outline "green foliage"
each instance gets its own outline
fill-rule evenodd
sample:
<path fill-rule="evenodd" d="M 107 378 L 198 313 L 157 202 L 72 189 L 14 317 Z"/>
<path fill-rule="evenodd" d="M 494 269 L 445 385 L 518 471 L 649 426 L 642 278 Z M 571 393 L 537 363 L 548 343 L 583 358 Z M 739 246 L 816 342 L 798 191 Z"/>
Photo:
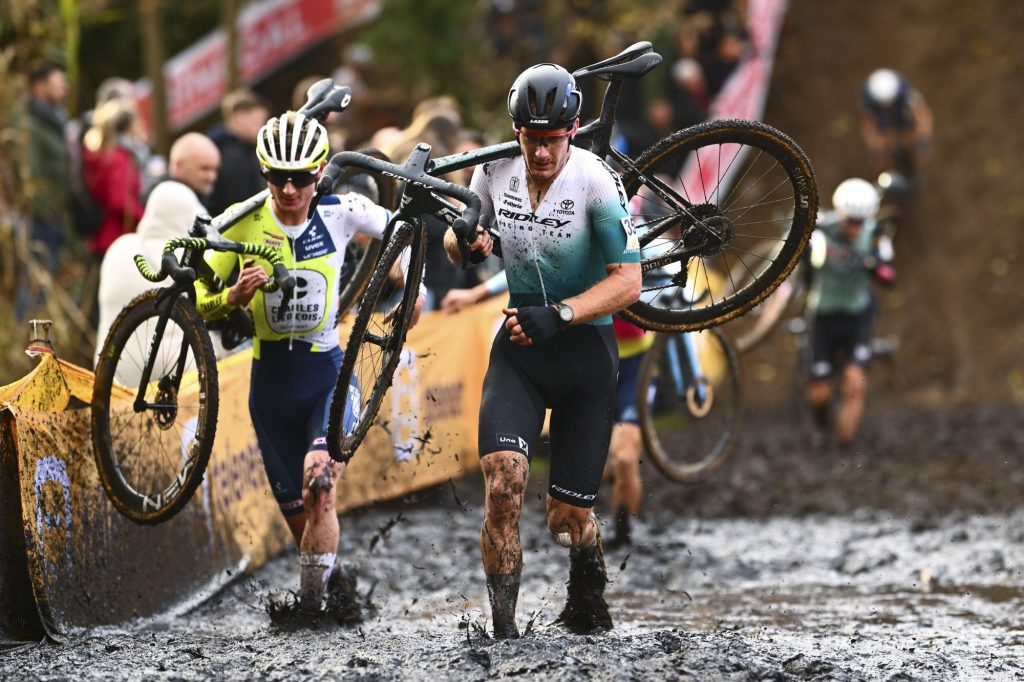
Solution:
<path fill-rule="evenodd" d="M 400 91 L 404 107 L 410 109 L 424 98 L 445 94 L 453 95 L 463 108 L 466 121 L 481 127 L 493 112 L 502 90 L 508 87 L 509 74 L 487 53 L 482 30 L 476 25 L 480 12 L 480 3 L 448 0 L 386 0 L 378 18 L 362 32 L 360 39 L 372 48 L 374 56 L 375 87 L 391 88 Z"/>
<path fill-rule="evenodd" d="M 447 0 L 389 0 L 383 3 L 383 9 L 377 21 L 365 30 L 362 37 L 373 49 L 380 66 L 395 74 L 415 88 L 435 94 L 439 91 L 457 88 L 463 67 L 477 58 L 476 44 L 466 30 L 477 12 L 473 3 Z"/>

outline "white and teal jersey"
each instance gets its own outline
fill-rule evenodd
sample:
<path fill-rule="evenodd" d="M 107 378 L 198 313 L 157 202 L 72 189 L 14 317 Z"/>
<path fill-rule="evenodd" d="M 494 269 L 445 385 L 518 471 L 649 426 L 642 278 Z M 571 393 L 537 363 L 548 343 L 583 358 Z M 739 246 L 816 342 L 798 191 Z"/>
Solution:
<path fill-rule="evenodd" d="M 510 295 L 509 307 L 554 304 L 582 293 L 607 276 L 606 267 L 612 263 L 640 263 L 639 245 L 629 217 L 627 198 L 619 176 L 602 160 L 586 150 L 573 147 L 565 166 L 552 184 L 535 212 L 531 210 L 523 156 L 484 164 L 475 170 L 471 185 L 482 201 L 481 224 L 499 234 Z M 596 325 L 611 324 L 611 316 L 604 316 L 589 322 Z"/>
<path fill-rule="evenodd" d="M 823 212 L 817 221 L 816 232 L 812 237 L 811 254 L 812 265 L 815 269 L 814 279 L 808 298 L 808 306 L 817 313 L 836 313 L 857 314 L 863 312 L 871 303 L 870 275 L 864 264 L 865 258 L 873 254 L 877 222 L 873 219 L 866 220 L 857 238 L 852 243 L 843 236 L 841 219 L 833 212 Z M 820 257 L 814 263 L 816 249 L 822 249 Z"/>

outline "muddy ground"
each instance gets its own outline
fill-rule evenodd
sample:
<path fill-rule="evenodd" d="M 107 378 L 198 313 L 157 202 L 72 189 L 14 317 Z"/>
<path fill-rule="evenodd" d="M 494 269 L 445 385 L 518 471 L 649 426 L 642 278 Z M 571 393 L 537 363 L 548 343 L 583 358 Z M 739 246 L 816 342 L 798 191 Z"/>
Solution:
<path fill-rule="evenodd" d="M 591 637 L 571 635 L 552 623 L 563 605 L 568 556 L 548 538 L 543 519 L 544 459 L 535 465 L 522 521 L 525 569 L 518 616 L 522 628 L 533 619 L 533 632 L 520 641 L 495 642 L 480 633 L 489 626 L 477 544 L 482 508 L 481 480 L 475 476 L 343 517 L 343 552 L 359 571 L 359 590 L 374 606 L 360 627 L 327 626 L 293 631 L 273 625 L 265 607 L 270 596 L 297 587 L 296 555 L 284 555 L 191 613 L 167 622 L 70 635 L 64 642 L 28 646 L 0 657 L 0 675 L 44 679 L 88 678 L 169 679 L 323 678 L 421 680 L 520 677 L 528 679 L 802 679 L 845 680 L 1020 679 L 1024 674 L 1024 630 L 1020 623 L 1024 581 L 1024 511 L 1012 504 L 1024 477 L 1020 453 L 1024 434 L 1017 409 L 982 408 L 949 412 L 897 408 L 871 414 L 864 444 L 847 453 L 808 447 L 809 434 L 778 416 L 743 432 L 735 455 L 712 481 L 691 488 L 668 484 L 645 462 L 647 501 L 631 547 L 608 552 L 609 600 L 616 626 L 612 633 Z"/>
<path fill-rule="evenodd" d="M 321 678 L 426 680 L 507 677 L 570 679 L 904 680 L 1024 678 L 1024 511 L 1020 503 L 1024 482 L 1024 371 L 1022 365 L 1024 283 L 1018 253 L 1023 232 L 1024 130 L 1017 120 L 1022 106 L 1024 3 L 899 0 L 876 2 L 791 0 L 765 118 L 799 140 L 816 164 L 825 202 L 840 179 L 872 172 L 854 129 L 856 91 L 867 72 L 880 65 L 901 68 L 922 89 L 936 114 L 937 135 L 913 221 L 897 242 L 900 281 L 884 298 L 879 332 L 901 342 L 891 363 L 875 368 L 869 409 L 857 445 L 841 452 L 813 438 L 792 379 L 792 339 L 781 334 L 745 358 L 748 407 L 734 456 L 711 480 L 691 488 L 669 484 L 645 462 L 646 500 L 632 548 L 609 553 L 609 600 L 617 627 L 604 636 L 572 636 L 551 623 L 563 605 L 567 558 L 543 530 L 543 462 L 533 472 L 522 524 L 525 556 L 520 625 L 534 618 L 532 634 L 517 642 L 495 642 L 480 635 L 487 613 L 477 542 L 483 501 L 477 476 L 343 518 L 343 551 L 360 572 L 360 590 L 376 607 L 359 628 L 326 627 L 292 632 L 272 626 L 265 607 L 269 594 L 298 584 L 295 554 L 283 556 L 190 614 L 167 622 L 70 635 L 63 644 L 35 643 L 0 656 L 0 678 L 247 679 Z"/>

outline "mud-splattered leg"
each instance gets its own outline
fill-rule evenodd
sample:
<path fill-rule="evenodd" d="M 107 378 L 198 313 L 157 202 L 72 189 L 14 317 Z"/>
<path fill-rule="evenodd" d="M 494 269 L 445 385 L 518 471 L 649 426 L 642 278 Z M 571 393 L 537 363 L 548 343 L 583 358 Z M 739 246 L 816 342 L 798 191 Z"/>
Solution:
<path fill-rule="evenodd" d="M 481 532 L 481 550 L 496 638 L 517 638 L 519 634 L 515 621 L 515 613 L 522 562 L 522 555 L 518 523 L 528 475 L 528 459 L 520 453 L 506 451 L 489 454 L 480 461 L 485 479 L 485 514 Z"/>
<path fill-rule="evenodd" d="M 570 566 L 567 602 L 557 620 L 573 633 L 584 634 L 610 630 L 613 625 L 604 596 L 607 579 L 599 528 L 592 509 L 572 506 L 548 496 L 547 505 L 549 530 L 558 543 L 570 548 Z"/>
<path fill-rule="evenodd" d="M 642 482 L 640 476 L 640 458 L 642 450 L 642 437 L 639 425 L 622 421 L 613 427 L 610 450 L 609 466 L 613 479 L 613 508 L 616 512 L 615 535 L 609 546 L 622 546 L 631 544 L 630 531 L 630 517 L 638 513 L 642 496 Z"/>
<path fill-rule="evenodd" d="M 841 399 L 836 421 L 837 440 L 842 445 L 847 445 L 851 443 L 856 433 L 863 414 L 867 384 L 867 375 L 862 367 L 851 364 L 844 369 L 841 386 Z"/>
<path fill-rule="evenodd" d="M 306 520 L 299 545 L 300 561 L 300 600 L 304 607 L 318 610 L 325 595 L 327 583 L 335 564 L 340 534 L 340 529 L 335 502 L 337 481 L 344 472 L 345 465 L 332 461 L 325 450 L 314 450 L 307 453 L 304 463 L 303 492 Z"/>

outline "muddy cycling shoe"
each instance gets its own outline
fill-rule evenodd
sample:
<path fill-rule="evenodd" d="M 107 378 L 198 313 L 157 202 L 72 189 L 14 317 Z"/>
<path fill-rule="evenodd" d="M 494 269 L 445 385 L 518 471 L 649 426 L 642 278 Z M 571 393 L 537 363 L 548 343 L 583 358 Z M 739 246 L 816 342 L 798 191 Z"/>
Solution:
<path fill-rule="evenodd" d="M 515 621 L 515 613 L 520 583 L 520 572 L 505 574 L 490 574 L 486 576 L 487 586 L 494 628 L 494 639 L 516 639 L 521 636 Z"/>
<path fill-rule="evenodd" d="M 831 424 L 831 405 L 825 404 L 826 405 L 812 406 L 812 414 L 814 423 L 817 428 L 822 431 L 829 431 Z"/>
<path fill-rule="evenodd" d="M 605 545 L 608 549 L 612 550 L 632 546 L 631 533 L 631 527 L 630 514 L 624 509 L 620 508 L 616 513 L 616 517 L 613 536 Z"/>
<path fill-rule="evenodd" d="M 349 564 L 343 564 L 337 559 L 327 583 L 326 600 L 324 611 L 338 623 L 342 625 L 351 625 L 363 623 L 363 610 L 357 591 L 357 577 L 355 568 Z"/>
<path fill-rule="evenodd" d="M 591 634 L 610 630 L 614 626 L 604 596 L 604 592 L 607 582 L 607 573 L 604 561 L 602 540 L 598 535 L 596 546 L 589 548 L 570 548 L 570 567 L 567 602 L 556 621 L 574 634 Z"/>

